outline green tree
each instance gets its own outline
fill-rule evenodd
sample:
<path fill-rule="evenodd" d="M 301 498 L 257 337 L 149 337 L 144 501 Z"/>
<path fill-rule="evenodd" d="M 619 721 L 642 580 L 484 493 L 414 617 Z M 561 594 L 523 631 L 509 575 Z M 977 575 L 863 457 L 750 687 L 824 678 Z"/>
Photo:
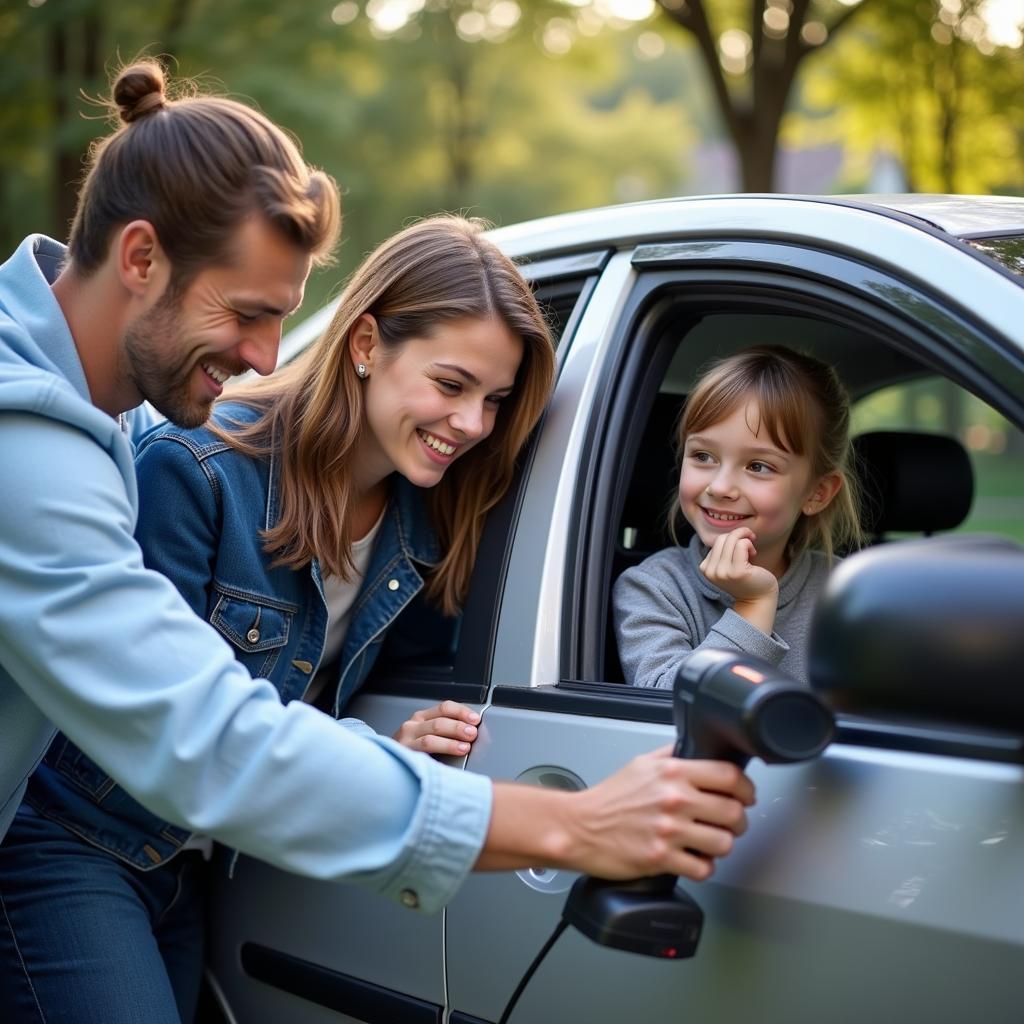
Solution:
<path fill-rule="evenodd" d="M 1024 75 L 1020 36 L 994 39 L 995 29 L 985 18 L 984 0 L 913 0 L 881 16 L 881 9 L 870 12 L 836 50 L 829 65 L 816 68 L 807 83 L 806 98 L 810 109 L 817 112 L 819 121 L 804 126 L 805 133 L 843 139 L 853 158 L 851 185 L 859 188 L 877 150 L 886 150 L 898 156 L 911 190 L 962 193 L 1019 192 L 1024 190 Z"/>
<path fill-rule="evenodd" d="M 83 155 L 90 140 L 108 129 L 105 120 L 92 120 L 79 90 L 96 95 L 106 89 L 107 67 L 142 50 L 173 56 L 173 71 L 256 104 L 302 139 L 307 159 L 331 172 L 342 186 L 345 217 L 340 267 L 328 270 L 307 289 L 307 308 L 314 307 L 370 247 L 410 218 L 443 209 L 466 210 L 503 223 L 571 208 L 678 192 L 691 122 L 677 95 L 647 84 L 634 45 L 641 29 L 628 23 L 582 36 L 570 48 L 561 47 L 565 6 L 556 0 L 521 7 L 507 0 L 475 5 L 462 0 L 404 1 L 389 11 L 381 1 L 314 0 L 286 6 L 275 0 L 154 0 L 147 11 L 110 0 L 39 0 L 37 6 L 0 0 L 0 83 L 3 243 L 8 252 L 31 229 L 64 237 Z M 38 74 L 53 37 L 66 38 L 71 51 L 61 73 Z"/>
<path fill-rule="evenodd" d="M 691 36 L 703 61 L 721 121 L 736 149 L 744 191 L 765 192 L 773 190 L 778 141 L 783 119 L 791 105 L 797 76 L 805 62 L 828 46 L 849 26 L 854 17 L 879 0 L 717 0 L 657 0 L 665 15 Z M 903 0 L 895 0 L 883 8 L 898 7 Z"/>
<path fill-rule="evenodd" d="M 106 84 L 105 65 L 118 50 L 131 54 L 148 43 L 173 54 L 197 0 L 153 0 L 146 10 L 102 0 L 31 0 L 27 4 L 6 0 L 0 12 L 0 168 L 0 198 L 5 212 L 3 240 L 9 246 L 28 230 L 42 230 L 63 238 L 72 215 L 83 156 L 89 143 L 99 132 L 98 111 L 82 104 L 82 93 L 97 94 Z M 82 111 L 93 114 L 90 120 L 79 115 Z"/>
<path fill-rule="evenodd" d="M 375 122 L 400 128 L 389 144 L 418 160 L 415 189 L 419 208 L 471 208 L 490 218 L 505 221 L 625 198 L 645 197 L 678 190 L 690 131 L 687 117 L 673 97 L 660 101 L 639 84 L 627 85 L 609 97 L 609 82 L 628 83 L 627 51 L 611 36 L 577 39 L 572 47 L 547 49 L 545 32 L 559 20 L 542 16 L 537 10 L 504 31 L 487 34 L 484 9 L 460 1 L 434 7 L 380 43 L 382 65 L 403 71 L 373 98 L 383 106 Z M 392 179 L 388 190 L 393 196 L 409 190 L 410 183 Z M 467 8 L 480 18 L 465 28 L 462 21 Z"/>

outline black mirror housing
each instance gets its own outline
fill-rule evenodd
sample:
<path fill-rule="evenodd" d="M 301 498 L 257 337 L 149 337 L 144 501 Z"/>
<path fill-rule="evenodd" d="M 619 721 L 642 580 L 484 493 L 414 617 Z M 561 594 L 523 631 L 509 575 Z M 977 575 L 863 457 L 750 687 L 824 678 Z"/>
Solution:
<path fill-rule="evenodd" d="M 851 556 L 837 567 L 815 611 L 809 650 L 810 682 L 835 709 L 866 716 L 892 715 L 1005 730 L 1024 730 L 1024 547 L 996 536 L 960 535 L 892 543 L 874 547 Z"/>

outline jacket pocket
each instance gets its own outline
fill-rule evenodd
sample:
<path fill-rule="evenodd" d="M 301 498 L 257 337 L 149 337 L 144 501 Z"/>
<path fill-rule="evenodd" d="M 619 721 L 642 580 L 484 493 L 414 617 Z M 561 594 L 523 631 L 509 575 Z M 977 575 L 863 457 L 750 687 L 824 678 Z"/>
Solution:
<path fill-rule="evenodd" d="M 261 599 L 253 595 L 243 597 L 237 594 L 224 592 L 215 586 L 218 596 L 211 613 L 209 621 L 236 650 L 236 656 L 255 677 L 266 677 L 272 672 L 280 654 L 288 643 L 291 626 L 296 610 L 293 606 L 284 606 L 280 603 Z"/>
<path fill-rule="evenodd" d="M 62 734 L 59 734 L 50 747 L 42 763 L 50 768 L 99 805 L 116 787 L 115 781 L 102 769 Z"/>

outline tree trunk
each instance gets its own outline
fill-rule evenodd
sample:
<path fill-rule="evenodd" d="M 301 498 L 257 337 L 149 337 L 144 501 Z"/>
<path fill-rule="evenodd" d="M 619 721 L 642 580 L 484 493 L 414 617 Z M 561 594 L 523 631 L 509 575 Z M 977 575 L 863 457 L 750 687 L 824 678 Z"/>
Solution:
<path fill-rule="evenodd" d="M 657 0 L 665 14 L 694 38 L 710 80 L 713 95 L 724 126 L 735 147 L 744 191 L 769 192 L 774 190 L 778 134 L 798 69 L 804 59 L 832 41 L 856 14 L 868 6 L 873 0 L 863 0 L 857 5 L 848 7 L 834 18 L 822 42 L 810 43 L 803 38 L 803 30 L 808 20 L 812 0 L 790 0 L 786 8 L 788 20 L 782 36 L 768 35 L 764 22 L 768 6 L 764 0 L 749 0 L 750 67 L 744 74 L 729 78 L 717 51 L 719 38 L 711 27 L 706 8 L 706 0 Z"/>
<path fill-rule="evenodd" d="M 67 95 L 69 74 L 68 31 L 66 24 L 56 23 L 49 28 L 49 79 L 52 84 L 52 123 L 55 130 L 52 189 L 52 221 L 45 227 L 46 232 L 59 240 L 65 240 L 74 213 L 76 201 L 76 181 L 80 166 L 80 153 L 69 150 L 66 143 L 62 142 L 60 128 L 65 122 L 68 115 Z"/>
<path fill-rule="evenodd" d="M 742 192 L 764 193 L 774 191 L 775 187 L 778 125 L 767 123 L 767 119 L 759 119 L 755 117 L 744 117 L 734 140 L 739 158 Z"/>
<path fill-rule="evenodd" d="M 941 428 L 947 435 L 961 438 L 965 427 L 965 396 L 963 391 L 956 383 L 943 378 L 938 388 L 938 396 L 941 402 L 942 413 Z"/>
<path fill-rule="evenodd" d="M 466 202 L 467 191 L 472 180 L 473 150 L 473 127 L 471 122 L 469 72 L 465 62 L 456 55 L 449 68 L 449 80 L 452 91 L 449 128 L 449 185 L 448 208 L 453 209 Z"/>
<path fill-rule="evenodd" d="M 436 38 L 438 42 L 448 86 L 448 101 L 441 111 L 442 125 L 442 136 L 446 141 L 447 180 L 444 185 L 442 204 L 446 209 L 456 210 L 472 204 L 470 189 L 473 182 L 476 148 L 479 129 L 474 110 L 471 82 L 472 74 L 472 49 L 458 37 L 452 17 L 453 12 L 442 10 L 438 12 L 439 26 Z"/>
<path fill-rule="evenodd" d="M 950 195 L 957 192 L 957 130 L 959 125 L 962 82 L 961 59 L 962 42 L 955 34 L 948 48 L 948 62 L 946 68 L 938 67 L 940 83 L 935 91 L 940 105 L 939 120 L 940 157 L 943 190 Z"/>

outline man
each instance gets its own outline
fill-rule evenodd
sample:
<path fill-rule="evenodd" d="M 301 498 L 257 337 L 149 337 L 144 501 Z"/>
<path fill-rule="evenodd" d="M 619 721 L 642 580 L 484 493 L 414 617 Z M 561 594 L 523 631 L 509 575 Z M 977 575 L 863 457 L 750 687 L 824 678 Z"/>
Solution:
<path fill-rule="evenodd" d="M 389 740 L 355 735 L 300 701 L 283 706 L 270 683 L 251 679 L 213 629 L 193 615 L 167 579 L 145 569 L 132 533 L 137 510 L 128 411 L 145 399 L 181 426 L 200 425 L 228 377 L 251 368 L 265 375 L 275 366 L 282 321 L 299 304 L 311 264 L 327 257 L 337 236 L 337 194 L 329 178 L 307 167 L 284 132 L 239 103 L 206 97 L 169 101 L 159 64 L 143 60 L 118 74 L 112 94 L 124 123 L 94 149 L 67 249 L 39 235 L 28 238 L 0 271 L 0 693 L 0 837 L 6 831 L 29 776 L 57 726 L 153 812 L 284 868 L 320 878 L 355 880 L 421 910 L 434 910 L 448 900 L 468 870 L 547 865 L 612 877 L 667 872 L 703 879 L 745 826 L 743 807 L 754 799 L 750 782 L 729 764 L 674 762 L 664 750 L 638 759 L 588 791 L 572 794 L 498 783 L 405 751 Z"/>

